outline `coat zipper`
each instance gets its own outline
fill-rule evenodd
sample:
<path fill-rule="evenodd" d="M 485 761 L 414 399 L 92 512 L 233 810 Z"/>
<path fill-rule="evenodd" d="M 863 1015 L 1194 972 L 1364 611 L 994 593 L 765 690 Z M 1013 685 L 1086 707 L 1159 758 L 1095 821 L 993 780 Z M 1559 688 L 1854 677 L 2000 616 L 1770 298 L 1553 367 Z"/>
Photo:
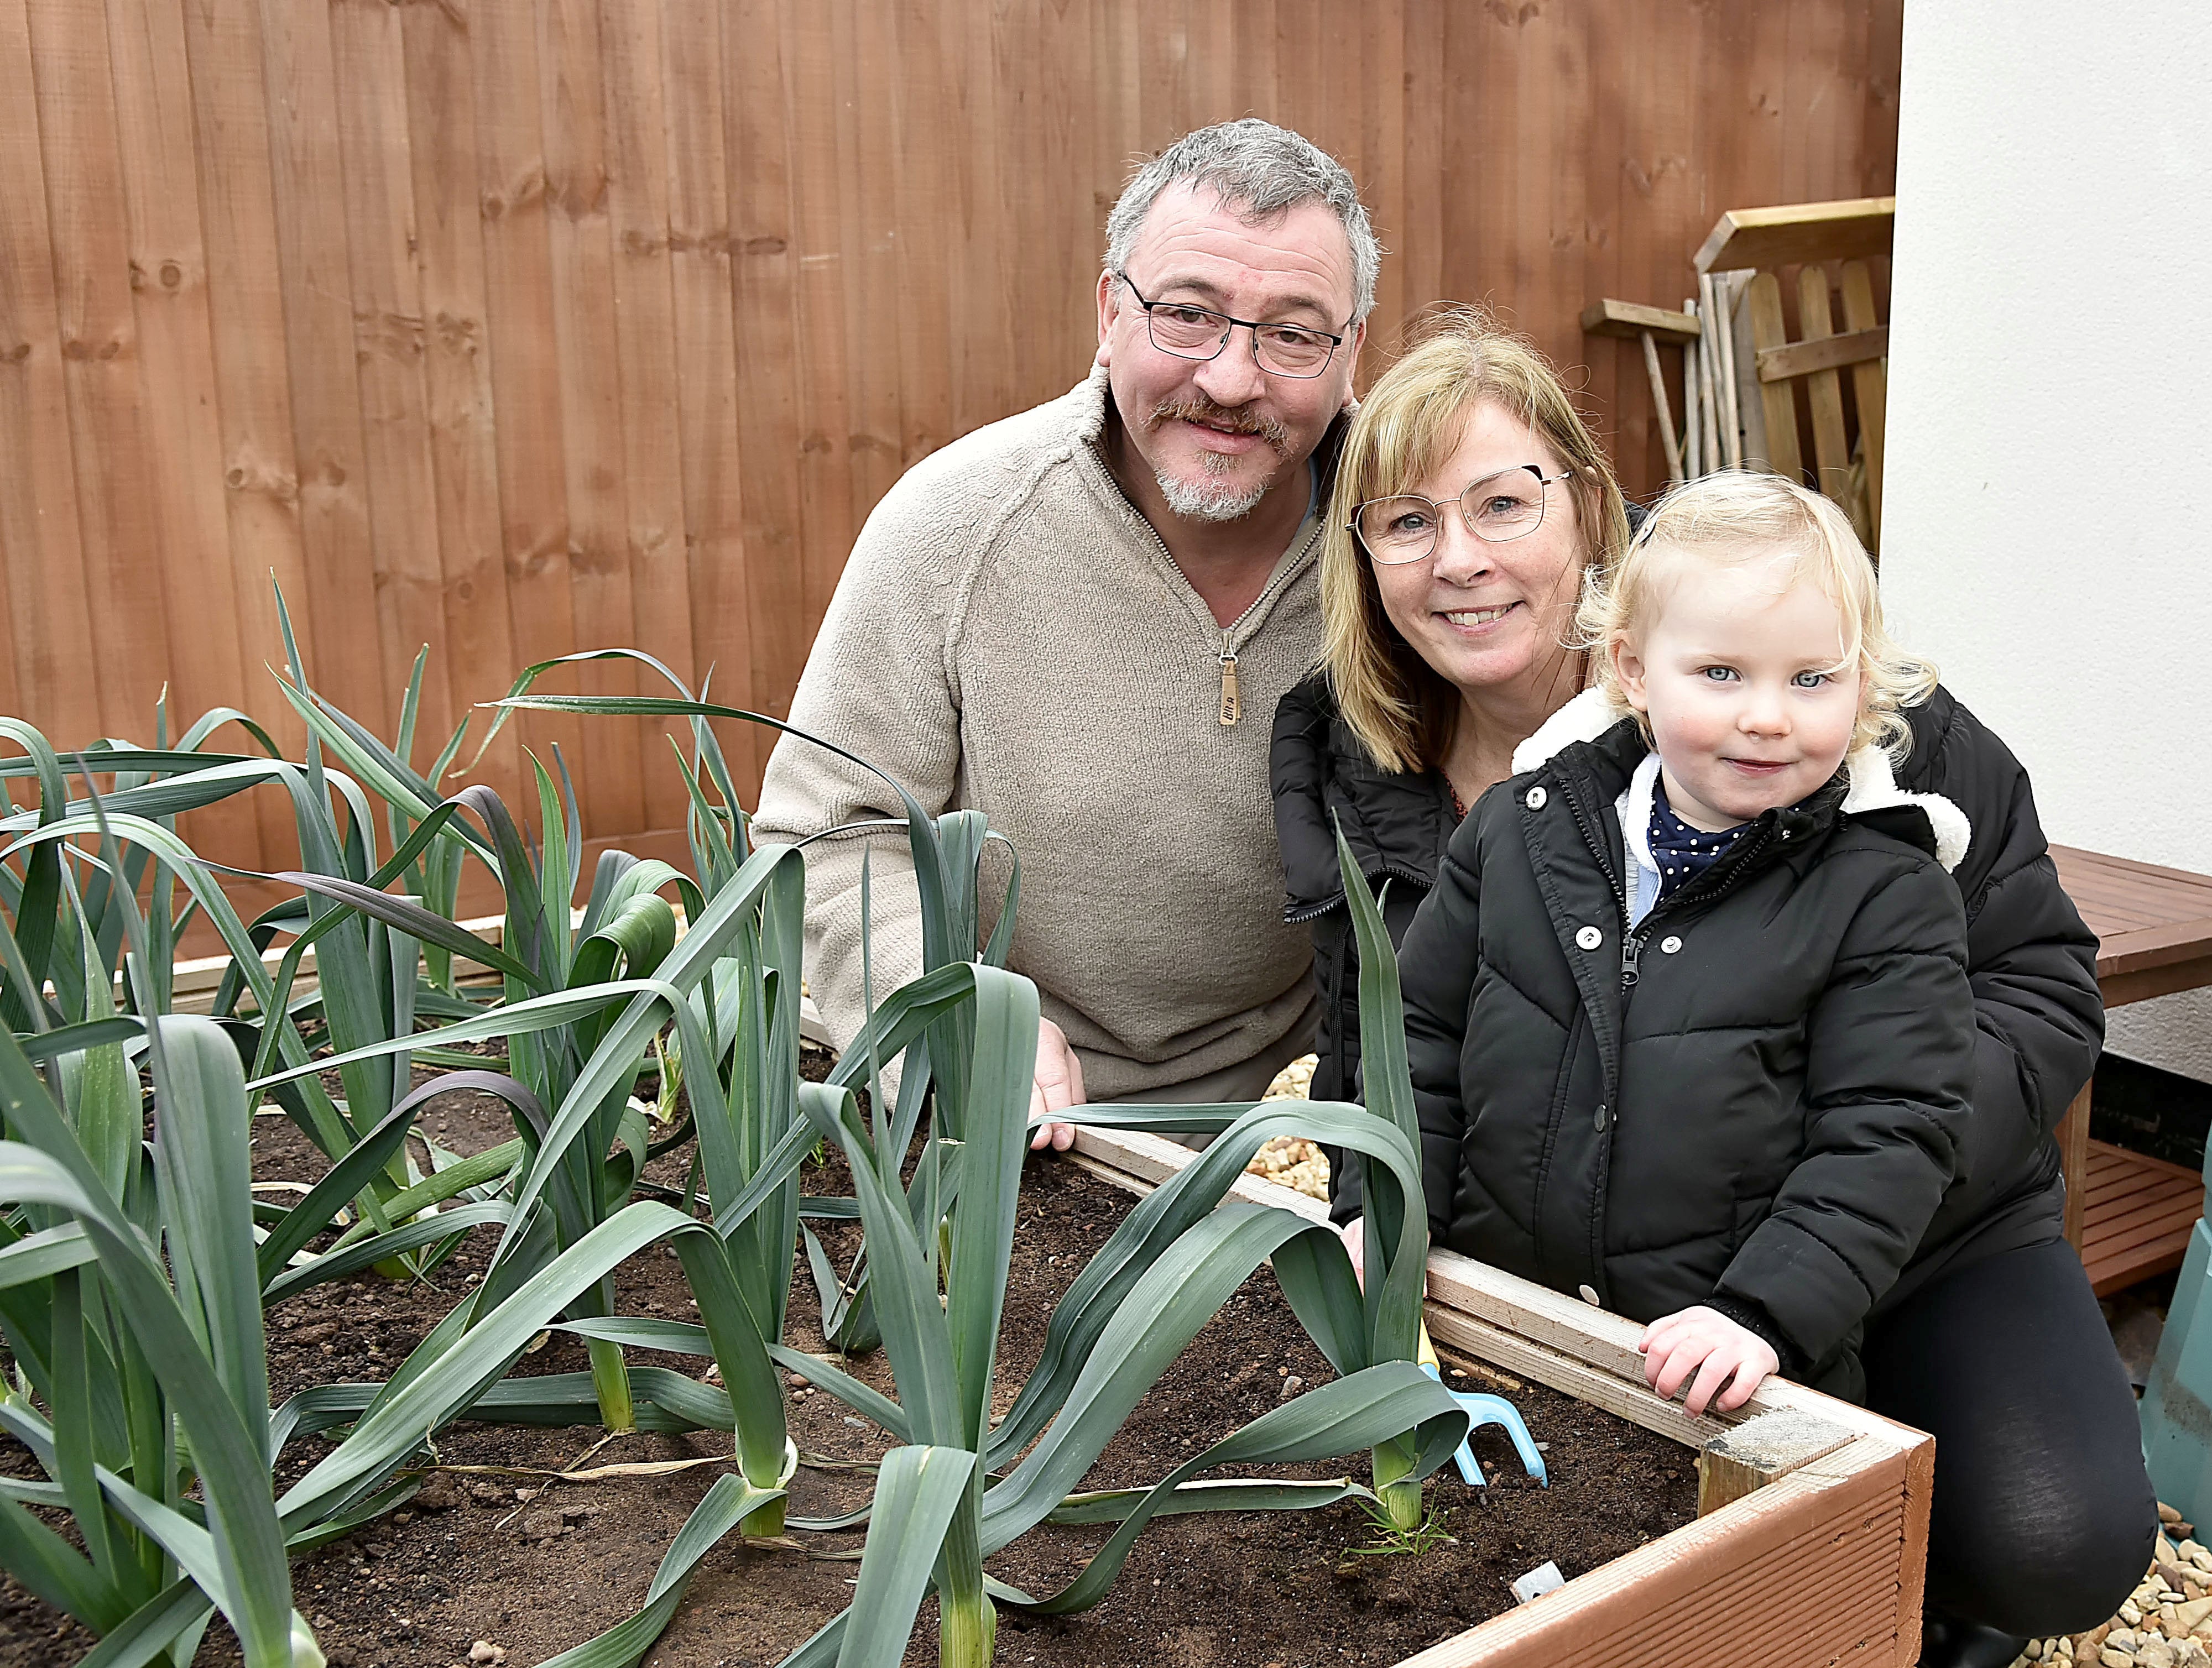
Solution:
<path fill-rule="evenodd" d="M 1678 913 L 1689 903 L 1708 901 L 1723 893 L 1746 865 L 1772 839 L 1772 825 L 1715 867 L 1722 871 L 1717 880 L 1712 869 L 1670 899 L 1656 904 L 1638 925 L 1624 934 L 1621 982 L 1624 996 L 1636 986 L 1640 953 L 1658 921 Z"/>
<path fill-rule="evenodd" d="M 1434 887 L 1436 876 L 1425 875 L 1407 866 L 1386 863 L 1362 875 L 1371 894 L 1376 890 L 1380 882 L 1395 879 L 1426 889 Z M 1347 905 L 1347 895 L 1342 888 L 1318 904 L 1286 909 L 1284 919 L 1286 925 L 1305 925 Z"/>
<path fill-rule="evenodd" d="M 1771 824 L 1756 838 L 1729 853 L 1723 860 L 1673 897 L 1656 905 L 1638 925 L 1623 931 L 1620 986 L 1625 999 L 1638 983 L 1641 952 L 1656 925 L 1691 903 L 1705 901 L 1723 892 L 1740 871 L 1774 836 Z M 1562 779 L 1561 790 L 1580 832 L 1613 888 L 1625 924 L 1629 912 L 1626 876 L 1614 870 L 1607 846 L 1599 840 L 1574 786 Z"/>
<path fill-rule="evenodd" d="M 1620 906 L 1624 920 L 1627 912 L 1627 895 L 1625 880 L 1615 869 L 1605 844 L 1599 840 L 1574 786 L 1562 779 L 1561 791 L 1579 831 L 1607 879 Z"/>

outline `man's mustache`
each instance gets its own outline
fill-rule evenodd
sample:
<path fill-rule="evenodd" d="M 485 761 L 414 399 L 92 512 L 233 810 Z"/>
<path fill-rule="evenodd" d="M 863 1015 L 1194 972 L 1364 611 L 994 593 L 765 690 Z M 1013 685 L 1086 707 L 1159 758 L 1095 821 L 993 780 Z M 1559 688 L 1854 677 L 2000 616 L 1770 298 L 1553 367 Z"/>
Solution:
<path fill-rule="evenodd" d="M 1289 439 L 1286 426 L 1278 420 L 1246 409 L 1226 408 L 1204 398 L 1164 401 L 1155 407 L 1151 425 L 1155 428 L 1168 421 L 1182 421 L 1206 424 L 1229 432 L 1259 435 L 1279 452 L 1286 449 Z"/>

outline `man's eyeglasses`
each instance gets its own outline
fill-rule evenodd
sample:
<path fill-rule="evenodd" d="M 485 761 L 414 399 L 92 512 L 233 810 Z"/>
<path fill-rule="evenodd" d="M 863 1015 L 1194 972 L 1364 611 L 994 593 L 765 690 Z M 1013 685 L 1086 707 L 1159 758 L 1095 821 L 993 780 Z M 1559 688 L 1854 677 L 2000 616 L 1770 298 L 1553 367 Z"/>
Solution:
<path fill-rule="evenodd" d="M 1470 483 L 1455 500 L 1468 531 L 1486 543 L 1499 543 L 1522 538 L 1536 531 L 1543 520 L 1548 486 L 1567 479 L 1571 470 L 1547 478 L 1534 464 L 1493 473 Z M 1349 527 L 1371 560 L 1383 566 L 1419 561 L 1435 550 L 1445 506 L 1417 494 L 1400 494 L 1364 501 L 1357 506 Z"/>
<path fill-rule="evenodd" d="M 1154 347 L 1173 355 L 1201 361 L 1215 359 L 1225 347 L 1235 328 L 1242 326 L 1253 332 L 1255 356 L 1261 368 L 1273 374 L 1300 379 L 1316 377 L 1327 368 L 1345 336 L 1305 326 L 1247 320 L 1186 302 L 1147 300 L 1122 271 L 1112 275 L 1127 287 L 1146 315 L 1149 337 Z"/>

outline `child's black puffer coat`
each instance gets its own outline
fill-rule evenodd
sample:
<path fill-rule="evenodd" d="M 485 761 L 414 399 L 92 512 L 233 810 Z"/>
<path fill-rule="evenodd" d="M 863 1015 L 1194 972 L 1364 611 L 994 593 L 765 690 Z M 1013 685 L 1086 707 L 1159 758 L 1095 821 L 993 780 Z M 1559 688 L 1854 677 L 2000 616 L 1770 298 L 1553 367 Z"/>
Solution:
<path fill-rule="evenodd" d="M 1489 791 L 1454 836 L 1437 884 L 1408 930 L 1400 959 L 1432 1234 L 1437 1243 L 1568 1292 L 1588 1287 L 1606 1307 L 1644 1320 L 1712 1299 L 1781 1339 L 1822 1386 L 1856 1395 L 1860 1324 L 1912 1254 L 1953 1178 L 1973 1078 L 1975 1026 L 1960 899 L 1936 855 L 1939 822 L 1962 852 L 1964 820 L 1946 800 L 1916 800 L 1889 785 L 1836 780 L 1803 807 L 1765 813 L 1722 860 L 1624 935 L 1622 839 L 1613 805 L 1647 749 L 1626 720 Z"/>

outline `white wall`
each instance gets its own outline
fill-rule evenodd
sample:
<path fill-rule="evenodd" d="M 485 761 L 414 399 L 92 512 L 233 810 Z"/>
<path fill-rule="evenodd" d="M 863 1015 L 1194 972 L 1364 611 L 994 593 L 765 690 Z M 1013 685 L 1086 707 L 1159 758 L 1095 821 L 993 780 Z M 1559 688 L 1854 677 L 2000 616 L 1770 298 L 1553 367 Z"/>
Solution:
<path fill-rule="evenodd" d="M 2212 6 L 2204 0 L 1909 0 L 1905 10 L 1883 561 L 1885 594 L 1901 636 L 1938 663 L 1948 685 L 2006 738 L 2031 770 L 2045 826 L 2052 840 L 2212 872 Z M 2114 1012 L 2109 1041 L 2114 1050 L 2212 1082 L 2212 994 L 2194 992 Z"/>

